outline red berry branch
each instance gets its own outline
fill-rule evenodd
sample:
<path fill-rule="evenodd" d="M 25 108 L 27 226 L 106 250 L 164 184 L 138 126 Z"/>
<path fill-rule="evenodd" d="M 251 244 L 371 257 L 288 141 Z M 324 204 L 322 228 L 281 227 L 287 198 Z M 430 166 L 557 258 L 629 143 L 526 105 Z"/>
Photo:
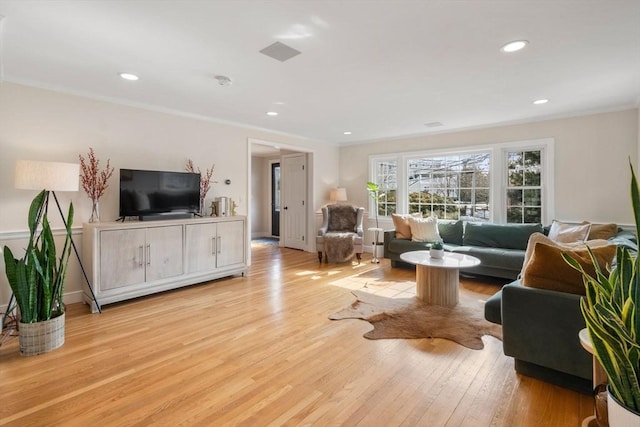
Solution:
<path fill-rule="evenodd" d="M 214 163 L 210 169 L 206 169 L 206 173 L 202 173 L 199 167 L 198 168 L 194 167 L 193 161 L 190 159 L 188 159 L 185 168 L 187 172 L 194 173 L 200 173 L 201 177 L 200 184 L 200 198 L 203 199 L 205 198 L 209 190 L 212 183 L 217 183 L 217 181 L 211 181 L 212 175 L 215 167 Z"/>
<path fill-rule="evenodd" d="M 81 154 L 79 156 L 81 172 L 80 178 L 82 187 L 89 197 L 93 200 L 97 200 L 101 197 L 108 186 L 107 182 L 114 172 L 114 168 L 110 166 L 110 162 L 108 158 L 106 168 L 99 172 L 99 165 L 100 161 L 96 158 L 92 147 L 90 149 L 86 160 Z"/>

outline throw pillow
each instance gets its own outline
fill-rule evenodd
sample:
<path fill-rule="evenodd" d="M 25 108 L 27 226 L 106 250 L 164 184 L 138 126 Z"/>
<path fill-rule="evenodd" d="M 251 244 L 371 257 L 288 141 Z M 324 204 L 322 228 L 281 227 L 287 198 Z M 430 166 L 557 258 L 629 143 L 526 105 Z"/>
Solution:
<path fill-rule="evenodd" d="M 613 223 L 608 224 L 591 224 L 591 226 L 588 238 L 589 240 L 596 239 L 609 239 L 616 236 L 618 229 L 617 224 Z"/>
<path fill-rule="evenodd" d="M 599 239 L 589 240 L 585 242 L 562 243 L 558 243 L 541 233 L 533 233 L 530 237 L 527 246 L 523 263 L 523 271 L 527 266 L 537 243 L 541 243 L 560 248 L 564 250 L 581 249 L 586 248 L 588 245 L 591 249 L 604 246 L 611 244 L 607 240 Z"/>
<path fill-rule="evenodd" d="M 563 252 L 575 259 L 585 270 L 588 274 L 595 275 L 595 270 L 588 252 L 587 248 L 567 250 L 560 247 L 538 242 L 535 245 L 530 259 L 523 271 L 522 284 L 525 286 L 581 295 L 585 295 L 585 290 L 581 273 L 571 267 L 562 257 Z M 616 252 L 615 244 L 592 248 L 598 264 L 604 271 L 611 264 Z"/>
<path fill-rule="evenodd" d="M 412 237 L 412 241 L 421 242 L 432 242 L 441 240 L 437 226 L 437 217 L 433 216 L 426 218 L 417 218 L 409 217 L 409 223 Z"/>
<path fill-rule="evenodd" d="M 411 229 L 409 223 L 409 218 L 413 217 L 416 218 L 421 218 L 421 213 L 415 213 L 413 214 L 392 214 L 392 218 L 395 230 L 395 237 L 398 239 L 412 239 Z"/>
<path fill-rule="evenodd" d="M 549 238 L 559 243 L 570 243 L 584 241 L 588 238 L 591 225 L 590 223 L 575 224 L 565 223 L 555 220 L 554 219 L 549 231 Z"/>
<path fill-rule="evenodd" d="M 463 236 L 464 226 L 462 220 L 452 221 L 444 221 L 438 220 L 437 224 L 438 228 L 438 232 L 443 242 L 448 243 L 459 245 L 463 245 Z"/>

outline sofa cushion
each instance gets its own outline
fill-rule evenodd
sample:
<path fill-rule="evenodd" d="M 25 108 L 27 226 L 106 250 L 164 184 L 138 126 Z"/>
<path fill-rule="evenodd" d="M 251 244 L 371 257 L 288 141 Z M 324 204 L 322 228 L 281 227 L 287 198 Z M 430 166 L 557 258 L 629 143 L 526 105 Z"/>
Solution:
<path fill-rule="evenodd" d="M 537 242 L 534 247 L 532 255 L 527 264 L 523 269 L 522 278 L 522 284 L 526 286 L 581 295 L 586 294 L 581 273 L 569 265 L 562 257 L 563 252 L 577 261 L 588 274 L 595 275 L 595 270 L 587 249 L 573 249 L 569 250 L 558 246 Z M 608 245 L 591 248 L 600 268 L 605 269 L 611 264 L 616 252 L 616 245 Z"/>
<path fill-rule="evenodd" d="M 411 217 L 408 219 L 411 231 L 411 240 L 417 242 L 433 242 L 441 240 L 438 230 L 437 223 L 437 218 L 432 216 L 427 218 L 417 218 Z"/>
<path fill-rule="evenodd" d="M 618 231 L 617 224 L 613 223 L 608 224 L 591 224 L 590 231 L 589 230 L 588 240 L 601 239 L 609 239 L 615 237 Z"/>
<path fill-rule="evenodd" d="M 464 226 L 462 220 L 452 221 L 442 220 L 438 220 L 438 228 L 439 234 L 444 243 L 448 243 L 458 245 L 462 245 L 463 241 L 463 236 Z"/>
<path fill-rule="evenodd" d="M 524 256 L 524 251 L 519 249 L 495 248 L 491 247 L 469 246 L 460 246 L 452 249 L 452 252 L 459 253 L 476 257 L 481 260 L 481 267 L 486 268 L 498 268 L 511 271 L 520 272 L 522 268 Z"/>
<path fill-rule="evenodd" d="M 468 246 L 476 246 L 524 250 L 526 249 L 529 236 L 535 232 L 542 232 L 542 226 L 539 224 L 496 224 L 473 222 L 468 222 L 465 227 L 463 239 L 463 245 Z"/>
<path fill-rule="evenodd" d="M 555 220 L 553 220 L 549 232 L 548 237 L 552 240 L 559 243 L 570 243 L 584 241 L 588 239 L 591 226 L 591 224 L 587 222 L 583 222 L 582 224 L 574 224 L 566 223 Z"/>

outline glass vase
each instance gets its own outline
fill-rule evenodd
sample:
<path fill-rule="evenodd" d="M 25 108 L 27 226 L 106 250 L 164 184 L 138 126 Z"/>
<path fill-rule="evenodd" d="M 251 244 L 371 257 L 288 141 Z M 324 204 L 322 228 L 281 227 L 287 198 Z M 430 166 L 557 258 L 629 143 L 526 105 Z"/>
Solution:
<path fill-rule="evenodd" d="M 90 223 L 96 222 L 100 222 L 99 207 L 99 199 L 92 199 L 92 209 L 91 216 L 89 220 Z"/>

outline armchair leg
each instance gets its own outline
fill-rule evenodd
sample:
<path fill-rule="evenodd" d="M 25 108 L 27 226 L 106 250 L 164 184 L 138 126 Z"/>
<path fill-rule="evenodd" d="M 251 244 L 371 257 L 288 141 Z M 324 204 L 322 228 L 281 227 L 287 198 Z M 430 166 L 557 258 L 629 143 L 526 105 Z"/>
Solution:
<path fill-rule="evenodd" d="M 322 263 L 323 253 L 322 251 L 318 251 L 318 258 L 320 263 Z"/>
<path fill-rule="evenodd" d="M 359 265 L 361 262 L 361 258 L 362 254 L 360 253 L 356 253 L 356 257 Z"/>

